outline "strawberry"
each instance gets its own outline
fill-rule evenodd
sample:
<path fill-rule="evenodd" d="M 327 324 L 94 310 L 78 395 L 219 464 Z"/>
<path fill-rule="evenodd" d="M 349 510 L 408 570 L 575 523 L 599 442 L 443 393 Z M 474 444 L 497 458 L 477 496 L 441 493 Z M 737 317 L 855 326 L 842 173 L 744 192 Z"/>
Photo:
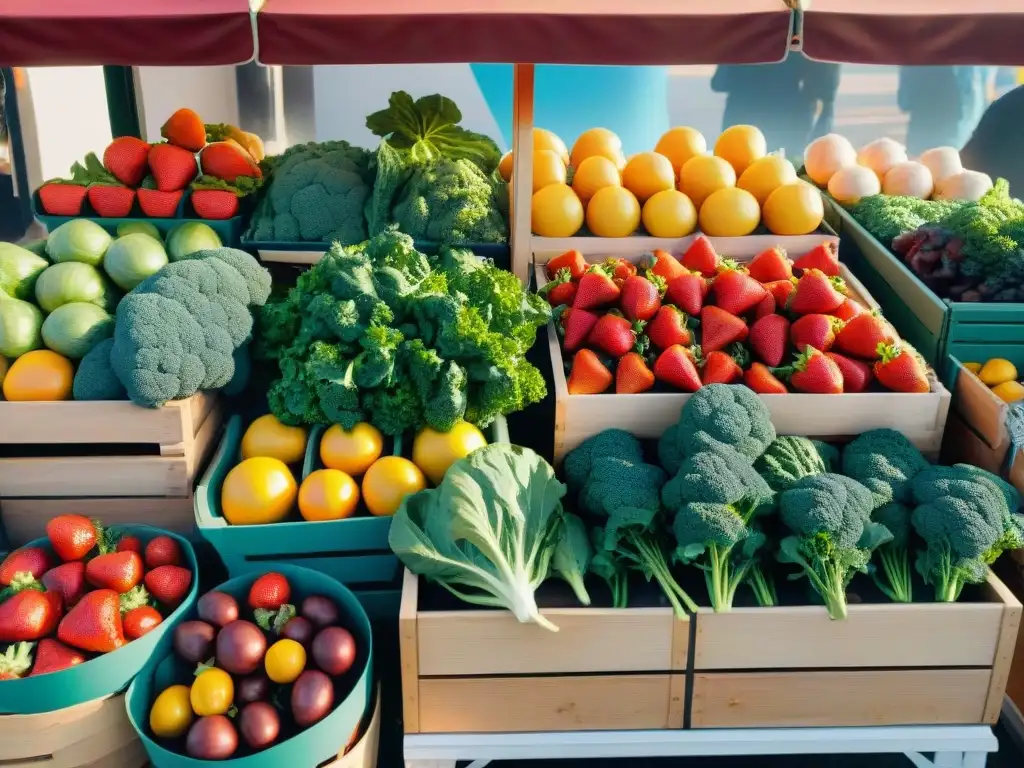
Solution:
<path fill-rule="evenodd" d="M 140 539 L 133 535 L 128 534 L 120 537 L 117 542 L 116 547 L 116 552 L 134 551 L 142 555 L 144 551 L 143 545 Z"/>
<path fill-rule="evenodd" d="M 50 215 L 61 216 L 79 216 L 82 212 L 83 205 L 87 195 L 87 185 L 73 183 L 58 179 L 45 182 L 38 190 L 39 199 L 44 212 Z"/>
<path fill-rule="evenodd" d="M 930 391 L 930 385 L 927 376 L 927 369 L 919 354 L 908 345 L 897 342 L 887 344 L 880 344 L 878 351 L 879 359 L 874 363 L 873 370 L 875 376 L 882 385 L 893 391 L 911 393 L 926 393 Z"/>
<path fill-rule="evenodd" d="M 65 606 L 70 607 L 76 604 L 85 593 L 87 589 L 85 575 L 86 565 L 79 561 L 61 564 L 43 574 L 41 581 L 47 591 L 57 592 L 61 594 Z"/>
<path fill-rule="evenodd" d="M 616 394 L 635 394 L 644 392 L 651 389 L 655 383 L 655 376 L 648 366 L 646 361 L 642 355 L 636 352 L 630 352 L 623 356 L 617 364 L 615 375 L 616 389 Z"/>
<path fill-rule="evenodd" d="M 0 566 L 0 584 L 7 586 L 11 585 L 18 573 L 29 573 L 34 579 L 38 579 L 53 566 L 53 559 L 47 551 L 38 547 L 27 547 L 16 550 L 8 555 Z"/>
<path fill-rule="evenodd" d="M 200 164 L 202 173 L 224 181 L 230 184 L 235 182 L 238 177 L 262 178 L 262 172 L 259 166 L 248 152 L 232 139 L 208 144 L 200 151 Z"/>
<path fill-rule="evenodd" d="M 31 676 L 35 676 L 62 671 L 87 661 L 88 657 L 77 650 L 69 647 L 57 640 L 50 638 L 44 638 L 39 641 L 35 654 L 35 661 L 32 669 Z"/>
<path fill-rule="evenodd" d="M 289 602 L 291 595 L 290 584 L 284 576 L 277 573 L 271 572 L 263 575 L 256 579 L 250 589 L 248 597 L 249 608 L 256 609 L 278 610 L 283 605 Z"/>
<path fill-rule="evenodd" d="M 790 295 L 795 289 L 796 283 L 796 279 L 775 281 L 765 284 L 765 288 L 774 297 L 777 307 L 786 307 Z"/>
<path fill-rule="evenodd" d="M 610 271 L 613 281 L 624 281 L 638 274 L 638 270 L 636 265 L 623 258 L 608 258 L 605 263 L 605 267 Z"/>
<path fill-rule="evenodd" d="M 143 573 L 143 562 L 138 553 L 129 551 L 102 554 L 89 561 L 86 565 L 86 580 L 93 586 L 99 589 L 108 589 L 120 593 L 126 593 L 136 586 L 142 579 Z"/>
<path fill-rule="evenodd" d="M 734 342 L 742 342 L 747 338 L 749 330 L 745 322 L 734 315 L 716 306 L 707 306 L 702 309 L 700 317 L 702 335 L 701 346 L 705 353 L 722 349 Z"/>
<path fill-rule="evenodd" d="M 148 158 L 149 165 L 158 190 L 166 192 L 170 192 L 185 189 L 195 177 L 198 170 L 195 157 L 191 152 L 171 144 L 156 144 L 151 147 Z"/>
<path fill-rule="evenodd" d="M 586 349 L 580 349 L 573 357 L 571 369 L 567 384 L 569 394 L 599 394 L 604 392 L 611 386 L 613 379 L 612 373 L 592 350 Z"/>
<path fill-rule="evenodd" d="M 206 128 L 200 116 L 192 110 L 187 108 L 181 108 L 174 112 L 161 127 L 161 134 L 171 145 L 193 152 L 199 151 L 206 144 L 207 136 Z"/>
<path fill-rule="evenodd" d="M 599 318 L 588 338 L 588 343 L 617 359 L 639 346 L 644 346 L 639 340 L 639 335 L 643 329 L 643 322 L 632 322 L 621 315 L 611 311 Z"/>
<path fill-rule="evenodd" d="M 769 366 L 775 367 L 781 364 L 787 353 L 790 327 L 790 323 L 786 318 L 779 315 L 768 315 L 755 321 L 750 328 L 748 339 L 749 345 L 757 357 Z"/>
<path fill-rule="evenodd" d="M 687 346 L 692 342 L 692 335 L 687 326 L 687 316 L 676 307 L 672 305 L 667 304 L 662 306 L 652 320 L 647 324 L 645 331 L 649 341 L 661 350 L 677 344 Z"/>
<path fill-rule="evenodd" d="M 593 267 L 581 277 L 573 306 L 580 309 L 593 309 L 614 303 L 618 300 L 621 292 L 619 287 L 615 284 L 607 270 L 603 267 Z"/>
<path fill-rule="evenodd" d="M 141 186 L 137 191 L 137 196 L 140 208 L 145 215 L 152 218 L 175 218 L 181 200 L 184 195 L 184 190 L 162 191 L 157 188 L 155 179 L 151 176 L 146 176 Z"/>
<path fill-rule="evenodd" d="M 170 607 L 176 607 L 186 596 L 192 581 L 192 573 L 190 569 L 173 565 L 162 565 L 148 572 L 145 577 L 145 586 L 149 593 L 161 603 Z"/>
<path fill-rule="evenodd" d="M 172 537 L 165 535 L 154 537 L 146 546 L 144 553 L 144 560 L 146 569 L 154 569 L 166 565 L 181 565 L 182 555 L 179 545 Z"/>
<path fill-rule="evenodd" d="M 686 272 L 669 281 L 666 288 L 665 300 L 676 305 L 686 313 L 692 316 L 698 315 L 703 307 L 705 298 L 709 290 L 709 283 L 701 274 L 694 272 Z"/>
<path fill-rule="evenodd" d="M 42 591 L 42 585 L 28 576 L 15 581 L 6 593 L 10 595 L 0 605 L 0 642 L 11 642 L 34 641 L 51 634 L 57 627 L 63 613 L 63 602 L 60 593 Z"/>
<path fill-rule="evenodd" d="M 785 370 L 789 375 L 789 381 L 793 388 L 800 392 L 816 394 L 839 394 L 843 392 L 843 378 L 841 370 L 835 362 L 819 350 L 812 347 L 807 347 L 800 354 L 791 366 Z"/>
<path fill-rule="evenodd" d="M 776 302 L 771 293 L 766 293 L 765 297 L 754 307 L 754 320 L 759 319 L 771 315 L 776 314 L 777 308 Z"/>
<path fill-rule="evenodd" d="M 648 273 L 656 275 L 668 283 L 680 276 L 688 274 L 688 270 L 682 265 L 678 259 L 668 252 L 661 249 L 655 249 L 646 261 L 646 268 Z"/>
<path fill-rule="evenodd" d="M 116 183 L 97 182 L 90 185 L 88 189 L 88 196 L 89 204 L 98 216 L 106 218 L 123 218 L 128 216 L 134 204 L 136 196 L 135 190 Z"/>
<path fill-rule="evenodd" d="M 839 278 L 830 278 L 819 270 L 811 269 L 804 272 L 798 281 L 794 290 L 788 299 L 787 308 L 797 314 L 828 314 L 834 311 L 847 299 L 839 290 L 845 290 L 845 283 Z"/>
<path fill-rule="evenodd" d="M 619 305 L 627 318 L 634 321 L 647 321 L 656 314 L 661 305 L 661 298 L 665 290 L 665 281 L 657 275 L 646 277 L 636 275 L 626 278 L 622 286 Z"/>
<path fill-rule="evenodd" d="M 717 273 L 720 260 L 709 239 L 703 235 L 699 235 L 684 254 L 681 259 L 682 265 L 692 271 L 701 273 L 706 278 L 712 277 Z"/>
<path fill-rule="evenodd" d="M 597 314 L 582 309 L 569 307 L 561 316 L 563 332 L 563 348 L 567 351 L 572 352 L 583 346 L 599 319 Z"/>
<path fill-rule="evenodd" d="M 768 366 L 755 361 L 744 374 L 743 380 L 747 387 L 759 394 L 787 394 L 788 390 L 784 383 L 777 378 Z"/>
<path fill-rule="evenodd" d="M 563 268 L 569 269 L 572 280 L 577 281 L 585 274 L 589 266 L 581 252 L 577 250 L 570 250 L 550 260 L 546 266 L 547 275 L 549 279 L 553 279 L 556 274 Z"/>
<path fill-rule="evenodd" d="M 202 188 L 193 186 L 189 199 L 193 210 L 199 218 L 209 220 L 224 220 L 232 218 L 238 214 L 240 206 L 240 196 L 234 192 L 223 189 Z"/>
<path fill-rule="evenodd" d="M 738 269 L 727 268 L 720 271 L 711 284 L 711 292 L 713 296 L 715 305 L 732 314 L 738 316 L 750 310 L 760 303 L 767 294 L 765 287 L 749 276 Z"/>
<path fill-rule="evenodd" d="M 46 534 L 52 548 L 63 561 L 77 561 L 85 557 L 93 548 L 102 535 L 102 529 L 93 521 L 83 515 L 67 514 L 52 518 L 46 525 Z"/>
<path fill-rule="evenodd" d="M 568 268 L 563 268 L 557 272 L 551 280 L 540 289 L 539 293 L 547 298 L 550 306 L 571 305 L 577 290 L 577 284 L 571 281 L 571 273 Z"/>
<path fill-rule="evenodd" d="M 757 254 L 747 265 L 748 274 L 754 279 L 762 283 L 766 283 L 783 280 L 789 280 L 792 276 L 792 263 L 788 258 L 784 249 L 777 246 Z"/>
<path fill-rule="evenodd" d="M 797 350 L 801 351 L 808 346 L 814 347 L 823 352 L 827 352 L 833 345 L 836 339 L 836 335 L 843 327 L 842 321 L 829 315 L 817 314 L 807 314 L 794 321 L 791 327 L 791 341 Z"/>
<path fill-rule="evenodd" d="M 838 308 L 830 314 L 844 321 L 848 321 L 857 316 L 868 311 L 864 306 L 857 301 L 848 297 Z"/>
<path fill-rule="evenodd" d="M 881 355 L 880 348 L 898 341 L 898 336 L 893 328 L 876 312 L 865 312 L 849 320 L 838 334 L 835 341 L 837 351 L 868 360 L 877 360 Z"/>
<path fill-rule="evenodd" d="M 681 345 L 673 345 L 662 352 L 657 358 L 653 367 L 653 373 L 658 380 L 677 388 L 686 392 L 695 392 L 703 385 L 691 352 L 685 347 Z"/>
<path fill-rule="evenodd" d="M 735 358 L 727 352 L 722 350 L 716 350 L 707 354 L 702 361 L 701 380 L 704 385 L 713 384 L 730 384 L 741 380 L 743 376 L 743 370 Z"/>
<path fill-rule="evenodd" d="M 150 145 L 142 139 L 131 136 L 114 138 L 104 151 L 102 161 L 104 167 L 121 183 L 130 187 L 137 187 L 146 175 Z"/>
<path fill-rule="evenodd" d="M 153 629 L 161 623 L 163 618 L 157 610 L 150 606 L 142 606 L 126 612 L 122 618 L 123 632 L 128 641 L 137 639 Z"/>
<path fill-rule="evenodd" d="M 57 628 L 57 637 L 62 643 L 82 650 L 103 653 L 111 652 L 125 645 L 118 592 L 107 589 L 99 589 L 88 593 L 64 617 Z"/>
<path fill-rule="evenodd" d="M 10 645 L 0 657 L 0 681 L 20 679 L 27 674 L 32 664 L 32 643 L 22 642 Z"/>
<path fill-rule="evenodd" d="M 843 393 L 859 393 L 865 391 L 874 378 L 869 364 L 835 352 L 825 352 L 826 356 L 833 360 L 839 368 L 843 377 Z"/>
<path fill-rule="evenodd" d="M 830 242 L 823 242 L 801 257 L 793 264 L 793 268 L 802 271 L 813 269 L 818 270 L 829 276 L 836 277 L 840 275 L 840 267 L 835 244 Z"/>

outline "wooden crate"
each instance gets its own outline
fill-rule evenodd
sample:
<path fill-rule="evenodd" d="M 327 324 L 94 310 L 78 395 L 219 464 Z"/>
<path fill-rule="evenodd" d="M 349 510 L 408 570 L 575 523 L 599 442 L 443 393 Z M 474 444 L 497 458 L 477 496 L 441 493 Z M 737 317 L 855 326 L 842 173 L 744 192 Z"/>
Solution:
<path fill-rule="evenodd" d="M 847 621 L 831 621 L 823 607 L 734 608 L 733 612 L 718 614 L 702 610 L 695 618 L 691 728 L 918 725 L 931 724 L 994 724 L 999 716 L 1021 619 L 1021 604 L 995 574 L 991 574 L 983 589 L 983 602 L 850 605 Z"/>
<path fill-rule="evenodd" d="M 0 764 L 14 768 L 27 768 L 44 765 L 48 768 L 140 768 L 148 763 L 147 755 L 127 715 L 123 693 L 53 712 L 31 715 L 0 715 Z"/>
<path fill-rule="evenodd" d="M 480 610 L 428 611 L 420 607 L 420 580 L 406 570 L 399 623 L 405 733 L 459 733 L 682 728 L 690 622 L 677 620 L 670 608 L 574 608 L 541 610 L 561 630 L 555 633 L 533 624 L 520 624 L 508 611 Z"/>
<path fill-rule="evenodd" d="M 361 736 L 351 748 L 347 748 L 338 754 L 337 758 L 322 764 L 317 768 L 377 768 L 378 760 L 381 719 L 381 702 L 382 692 L 378 684 L 375 694 L 375 704 L 369 722 Z"/>

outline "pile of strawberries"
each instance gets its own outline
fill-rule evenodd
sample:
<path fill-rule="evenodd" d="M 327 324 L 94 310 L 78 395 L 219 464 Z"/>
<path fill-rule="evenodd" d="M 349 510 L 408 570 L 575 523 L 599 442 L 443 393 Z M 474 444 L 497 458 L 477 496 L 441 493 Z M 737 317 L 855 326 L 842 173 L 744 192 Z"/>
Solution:
<path fill-rule="evenodd" d="M 912 393 L 930 392 L 926 365 L 918 353 L 901 340 L 887 321 L 848 296 L 833 243 L 824 242 L 793 262 L 780 247 L 765 250 L 743 265 L 720 258 L 707 238 L 700 235 L 680 259 L 658 249 L 637 264 L 613 258 L 600 265 L 589 265 L 578 251 L 568 251 L 547 263 L 548 282 L 541 290 L 555 309 L 564 351 L 570 356 L 568 386 L 569 394 L 600 394 L 613 388 L 618 395 L 651 391 L 659 382 L 667 389 L 693 392 L 706 383 L 743 383 L 760 394 L 808 393 L 831 394 L 864 392 L 875 382 L 884 389 Z"/>
<path fill-rule="evenodd" d="M 151 145 L 138 137 L 116 137 L 104 151 L 102 161 L 92 152 L 82 162 L 73 164 L 70 179 L 54 179 L 46 182 L 37 190 L 44 213 L 60 216 L 80 216 L 87 198 L 93 212 L 100 217 L 124 218 L 130 215 L 136 203 L 144 216 L 154 218 L 174 218 L 186 190 L 191 189 L 191 205 L 198 217 L 205 219 L 227 219 L 238 214 L 240 198 L 258 188 L 263 176 L 258 162 L 263 159 L 263 147 L 259 138 L 231 126 L 205 125 L 196 113 L 188 109 L 180 109 L 162 126 L 162 135 L 167 141 Z"/>
<path fill-rule="evenodd" d="M 9 554 L 0 567 L 0 643 L 10 644 L 0 658 L 0 681 L 57 672 L 87 661 L 92 655 L 112 652 L 152 630 L 184 600 L 194 577 L 176 540 L 168 535 L 157 536 L 145 544 L 134 535 L 120 535 L 81 515 L 63 515 L 53 518 L 46 526 L 49 547 L 24 547 Z"/>

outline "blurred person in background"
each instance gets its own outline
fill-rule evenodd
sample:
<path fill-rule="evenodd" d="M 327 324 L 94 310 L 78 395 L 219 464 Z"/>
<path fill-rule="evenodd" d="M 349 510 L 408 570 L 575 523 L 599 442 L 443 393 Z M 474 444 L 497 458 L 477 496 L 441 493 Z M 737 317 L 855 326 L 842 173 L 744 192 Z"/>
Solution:
<path fill-rule="evenodd" d="M 964 146 L 988 105 L 996 68 L 983 66 L 915 66 L 900 68 L 897 101 L 899 108 L 908 114 L 907 148 L 910 155 L 915 156 L 933 147 L 952 146 L 958 149 Z"/>
<path fill-rule="evenodd" d="M 1020 138 L 1021 128 L 1024 124 L 1024 85 L 1018 85 L 993 102 L 984 113 L 966 144 L 961 151 L 961 160 L 965 168 L 986 173 L 994 180 L 1001 176 L 1009 181 L 1011 193 L 1016 197 L 1024 197 L 1024 152 L 1021 148 Z"/>

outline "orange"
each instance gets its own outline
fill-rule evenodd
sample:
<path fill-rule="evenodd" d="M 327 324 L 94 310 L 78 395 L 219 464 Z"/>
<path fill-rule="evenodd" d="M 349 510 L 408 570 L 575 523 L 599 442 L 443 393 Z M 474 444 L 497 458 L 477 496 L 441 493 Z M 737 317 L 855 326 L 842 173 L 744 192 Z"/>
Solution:
<path fill-rule="evenodd" d="M 586 204 L 598 190 L 610 186 L 621 186 L 621 175 L 614 162 L 603 156 L 593 156 L 584 159 L 574 173 L 572 188 L 582 202 Z"/>
<path fill-rule="evenodd" d="M 706 154 L 707 146 L 704 136 L 694 128 L 682 126 L 672 128 L 661 137 L 655 147 L 655 152 L 665 156 L 671 161 L 675 175 L 678 176 L 683 165 L 693 157 Z"/>
<path fill-rule="evenodd" d="M 320 458 L 326 468 L 339 470 L 353 477 L 360 476 L 379 458 L 383 450 L 383 436 L 376 427 L 368 423 L 358 423 L 350 430 L 345 430 L 339 425 L 333 425 L 325 431 L 320 443 Z"/>
<path fill-rule="evenodd" d="M 718 157 L 703 155 L 692 158 L 682 167 L 678 189 L 689 197 L 695 207 L 699 210 L 705 199 L 713 192 L 724 188 L 733 187 L 736 182 L 736 173 L 728 162 Z"/>
<path fill-rule="evenodd" d="M 498 165 L 498 170 L 501 177 L 505 182 L 509 182 L 512 178 L 514 159 L 512 151 L 507 151 L 501 158 Z"/>
<path fill-rule="evenodd" d="M 221 504 L 223 517 L 232 525 L 268 524 L 283 521 L 288 515 L 296 502 L 297 490 L 295 479 L 286 465 L 278 459 L 265 457 L 254 457 L 243 461 L 229 471 L 224 481 L 221 492 Z"/>
<path fill-rule="evenodd" d="M 737 176 L 741 175 L 751 163 L 767 155 L 767 146 L 765 137 L 757 127 L 749 125 L 734 125 L 722 132 L 715 144 L 714 154 L 728 161 L 733 167 Z"/>
<path fill-rule="evenodd" d="M 675 174 L 670 160 L 663 155 L 653 152 L 642 152 L 630 158 L 622 173 L 622 185 L 634 194 L 640 203 L 644 202 L 656 193 L 675 188 Z"/>
<path fill-rule="evenodd" d="M 587 227 L 593 235 L 600 237 L 626 237 L 634 233 L 640 224 L 641 214 L 641 207 L 634 194 L 624 187 L 610 186 L 597 191 L 589 202 L 586 212 Z"/>
<path fill-rule="evenodd" d="M 773 234 L 783 236 L 793 236 L 809 234 L 815 231 L 820 225 L 824 216 L 824 208 L 821 194 L 817 188 L 803 181 L 799 181 L 779 187 L 770 194 L 763 207 L 763 217 L 765 225 Z"/>
<path fill-rule="evenodd" d="M 272 414 L 266 414 L 254 420 L 246 430 L 241 443 L 241 457 L 245 459 L 261 456 L 279 459 L 286 464 L 297 464 L 303 462 L 307 440 L 307 433 L 304 428 L 285 426 Z"/>
<path fill-rule="evenodd" d="M 531 201 L 532 231 L 537 235 L 544 237 L 570 237 L 576 234 L 582 225 L 584 217 L 583 205 L 570 187 L 564 184 L 552 184 L 534 193 Z"/>
<path fill-rule="evenodd" d="M 657 193 L 647 200 L 642 209 L 642 221 L 645 229 L 652 237 L 673 238 L 683 237 L 693 232 L 697 223 L 697 212 L 691 200 L 684 194 L 674 189 L 668 189 Z"/>
<path fill-rule="evenodd" d="M 769 194 L 782 185 L 798 181 L 796 170 L 791 162 L 781 155 L 771 154 L 757 160 L 750 164 L 738 179 L 736 186 L 753 194 L 759 204 L 763 205 Z"/>
<path fill-rule="evenodd" d="M 426 426 L 414 438 L 412 452 L 412 460 L 424 473 L 433 485 L 438 485 L 442 481 L 449 467 L 457 460 L 463 458 L 479 448 L 487 445 L 487 440 L 476 426 L 464 421 L 459 421 L 449 432 L 443 433 Z"/>
<path fill-rule="evenodd" d="M 15 359 L 10 365 L 2 384 L 4 398 L 10 401 L 57 401 L 71 399 L 74 371 L 71 361 L 59 354 L 50 350 L 35 350 L 26 353 Z"/>
<path fill-rule="evenodd" d="M 613 132 L 604 128 L 592 128 L 580 135 L 572 149 L 570 164 L 573 168 L 578 168 L 584 159 L 593 156 L 603 156 L 615 163 L 616 167 L 621 170 L 625 165 L 625 158 L 623 153 L 621 139 Z"/>
<path fill-rule="evenodd" d="M 570 156 L 566 146 L 560 137 L 548 130 L 536 127 L 533 130 L 533 145 L 534 151 L 543 150 L 549 150 L 554 152 L 562 162 L 563 166 L 568 166 L 570 162 Z"/>
<path fill-rule="evenodd" d="M 302 483 L 298 492 L 298 505 L 301 516 L 308 521 L 338 520 L 350 517 L 355 514 L 360 495 L 359 487 L 349 474 L 335 469 L 323 469 L 312 472 Z"/>
<path fill-rule="evenodd" d="M 412 462 L 404 458 L 396 456 L 386 456 L 374 463 L 366 473 L 362 482 L 363 498 L 368 509 L 374 516 L 391 516 L 396 512 L 407 495 L 423 490 L 426 486 L 426 481 L 422 471 Z"/>
<path fill-rule="evenodd" d="M 565 185 L 567 176 L 566 166 L 554 151 L 546 149 L 534 150 L 533 159 L 533 191 L 535 192 L 547 186 L 554 184 Z"/>
<path fill-rule="evenodd" d="M 739 188 L 725 188 L 712 193 L 704 202 L 700 209 L 699 222 L 701 231 L 711 237 L 741 237 L 751 234 L 757 227 L 760 221 L 760 207 L 752 194 Z"/>

